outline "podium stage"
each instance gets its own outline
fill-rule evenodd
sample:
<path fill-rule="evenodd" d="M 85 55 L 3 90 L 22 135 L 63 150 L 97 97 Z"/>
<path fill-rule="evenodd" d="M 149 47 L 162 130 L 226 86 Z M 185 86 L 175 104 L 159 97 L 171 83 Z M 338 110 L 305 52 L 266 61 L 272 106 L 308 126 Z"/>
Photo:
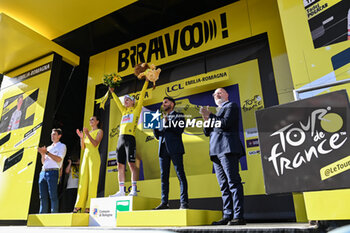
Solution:
<path fill-rule="evenodd" d="M 214 221 L 219 219 L 223 216 L 221 211 L 205 210 L 183 209 L 151 210 L 161 203 L 160 199 L 140 197 L 125 196 L 123 197 L 117 197 L 95 198 L 91 200 L 90 209 L 90 214 L 84 214 L 63 213 L 53 214 L 33 214 L 28 216 L 27 226 L 37 226 L 44 227 L 48 226 L 65 227 L 69 226 L 114 227 L 154 227 L 177 226 L 190 226 L 209 225 Z"/>
<path fill-rule="evenodd" d="M 222 215 L 222 211 L 183 209 L 151 210 L 160 203 L 160 199 L 140 197 L 132 197 L 126 196 L 122 197 L 96 198 L 91 200 L 90 210 L 90 214 L 79 213 L 79 214 L 68 213 L 48 214 L 37 214 L 29 215 L 27 223 L 27 227 L 17 227 L 17 230 L 23 232 L 64 232 L 84 232 L 87 230 L 92 230 L 96 233 L 107 230 L 114 230 L 125 233 L 130 231 L 143 233 L 156 231 L 161 232 L 206 233 L 217 232 L 215 233 L 238 232 L 262 232 L 309 233 L 318 232 L 316 228 L 306 223 L 249 223 L 244 226 L 210 226 L 213 221 L 221 219 Z M 0 233 L 5 227 L 0 227 Z M 7 230 L 3 232 L 11 232 Z"/>

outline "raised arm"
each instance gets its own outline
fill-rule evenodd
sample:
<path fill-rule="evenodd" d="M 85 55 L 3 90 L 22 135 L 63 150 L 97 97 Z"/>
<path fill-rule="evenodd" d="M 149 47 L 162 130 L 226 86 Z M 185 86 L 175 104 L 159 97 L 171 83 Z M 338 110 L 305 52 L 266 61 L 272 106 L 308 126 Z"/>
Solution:
<path fill-rule="evenodd" d="M 118 97 L 114 92 L 114 89 L 109 88 L 109 90 L 112 95 L 113 99 L 117 106 L 121 113 L 122 112 L 126 109 L 125 108 L 122 104 Z"/>
<path fill-rule="evenodd" d="M 99 130 L 95 139 L 91 136 L 87 128 L 84 128 L 83 130 L 85 134 L 93 145 L 95 147 L 97 147 L 101 141 L 103 136 L 103 131 L 101 129 Z"/>
<path fill-rule="evenodd" d="M 150 81 L 146 79 L 142 89 L 140 93 L 139 99 L 137 105 L 138 107 L 143 105 L 144 98 L 149 82 Z"/>
<path fill-rule="evenodd" d="M 83 132 L 78 129 L 77 128 L 76 132 L 80 139 L 80 141 L 81 149 L 84 150 L 85 148 L 84 137 Z"/>

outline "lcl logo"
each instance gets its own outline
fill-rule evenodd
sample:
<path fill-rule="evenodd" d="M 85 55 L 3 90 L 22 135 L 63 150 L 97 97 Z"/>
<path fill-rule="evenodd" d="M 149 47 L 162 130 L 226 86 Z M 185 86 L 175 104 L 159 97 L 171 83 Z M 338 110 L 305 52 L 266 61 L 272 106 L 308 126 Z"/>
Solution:
<path fill-rule="evenodd" d="M 182 89 L 184 89 L 181 84 L 176 84 L 170 87 L 167 87 L 167 91 L 168 93 Z"/>
<path fill-rule="evenodd" d="M 183 84 L 179 83 L 181 84 L 177 84 L 170 86 L 168 86 L 165 90 L 165 95 L 171 97 L 176 97 L 180 95 L 181 93 L 181 91 L 178 91 L 184 89 Z"/>

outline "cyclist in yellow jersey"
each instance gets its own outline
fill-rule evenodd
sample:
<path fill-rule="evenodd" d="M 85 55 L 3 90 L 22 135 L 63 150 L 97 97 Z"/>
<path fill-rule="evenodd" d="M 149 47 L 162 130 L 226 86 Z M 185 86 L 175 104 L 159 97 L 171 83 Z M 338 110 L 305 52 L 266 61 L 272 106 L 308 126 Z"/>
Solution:
<path fill-rule="evenodd" d="M 126 159 L 128 160 L 128 164 L 130 168 L 131 174 L 132 186 L 132 190 L 129 194 L 129 196 L 137 196 L 137 189 L 136 182 L 138 178 L 136 176 L 137 172 L 137 168 L 135 164 L 136 158 L 136 147 L 135 134 L 138 122 L 143 105 L 145 93 L 149 83 L 149 79 L 148 81 L 147 78 L 139 95 L 139 99 L 136 104 L 134 97 L 127 95 L 124 98 L 124 106 L 121 102 L 115 93 L 113 88 L 109 89 L 117 106 L 120 111 L 122 115 L 120 126 L 120 132 L 116 151 L 117 153 L 118 167 L 118 171 L 119 191 L 114 194 L 109 196 L 125 196 L 124 184 L 125 182 L 125 169 Z"/>

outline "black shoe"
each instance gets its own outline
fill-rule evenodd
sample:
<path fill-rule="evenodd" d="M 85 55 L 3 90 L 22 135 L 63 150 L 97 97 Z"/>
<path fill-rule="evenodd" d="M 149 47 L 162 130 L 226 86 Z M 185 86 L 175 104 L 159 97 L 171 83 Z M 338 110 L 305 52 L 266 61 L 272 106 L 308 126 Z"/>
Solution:
<path fill-rule="evenodd" d="M 154 210 L 160 210 L 165 209 L 169 209 L 169 205 L 164 203 L 161 203 L 160 205 L 153 209 Z"/>
<path fill-rule="evenodd" d="M 227 225 L 246 225 L 246 221 L 243 219 L 231 219 L 233 220 L 229 221 Z"/>
<path fill-rule="evenodd" d="M 185 204 L 181 204 L 179 209 L 189 209 L 189 206 L 186 202 Z"/>
<path fill-rule="evenodd" d="M 227 225 L 228 223 L 231 219 L 229 218 L 222 218 L 221 220 L 212 222 L 212 225 Z"/>

